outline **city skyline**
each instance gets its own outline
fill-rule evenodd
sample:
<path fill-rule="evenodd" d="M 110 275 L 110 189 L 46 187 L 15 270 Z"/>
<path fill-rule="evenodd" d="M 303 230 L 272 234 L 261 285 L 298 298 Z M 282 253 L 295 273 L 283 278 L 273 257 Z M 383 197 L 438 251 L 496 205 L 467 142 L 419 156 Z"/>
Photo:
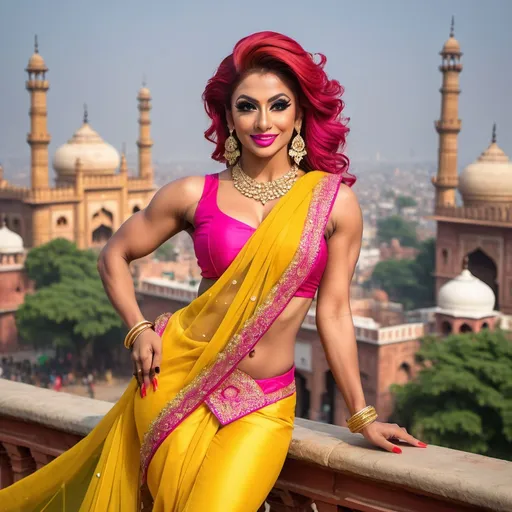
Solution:
<path fill-rule="evenodd" d="M 437 5 L 397 0 L 382 5 L 377 2 L 339 2 L 325 0 L 306 7 L 285 0 L 270 11 L 223 1 L 215 6 L 197 0 L 180 6 L 161 3 L 146 9 L 131 1 L 102 4 L 94 0 L 85 5 L 70 5 L 59 0 L 46 7 L 28 0 L 12 5 L 0 5 L 0 61 L 4 63 L 0 99 L 0 161 L 14 158 L 29 162 L 30 153 L 24 137 L 29 128 L 29 98 L 24 86 L 26 65 L 33 50 L 34 33 L 39 35 L 39 49 L 49 68 L 48 125 L 52 140 L 49 150 L 51 158 L 58 147 L 67 141 L 82 122 L 84 101 L 88 104 L 90 123 L 105 140 L 119 149 L 126 143 L 128 155 L 135 153 L 138 124 L 136 94 L 145 75 L 153 97 L 152 117 L 155 161 L 208 161 L 213 146 L 202 138 L 208 122 L 200 99 L 204 84 L 240 37 L 259 30 L 276 30 L 296 38 L 308 51 L 326 53 L 328 75 L 339 80 L 345 88 L 346 115 L 351 117 L 347 153 L 354 160 L 375 160 L 378 154 L 384 160 L 412 159 L 436 161 L 438 139 L 433 122 L 439 118 L 441 77 L 439 52 L 448 35 L 451 16 L 455 14 L 455 34 L 464 53 L 460 103 L 459 170 L 477 158 L 490 142 L 493 122 L 498 124 L 498 142 L 507 154 L 512 154 L 512 103 L 507 92 L 512 82 L 512 65 L 507 58 L 512 39 L 506 25 L 507 13 L 512 14 L 512 3 L 496 0 L 490 10 L 483 2 L 454 0 Z"/>

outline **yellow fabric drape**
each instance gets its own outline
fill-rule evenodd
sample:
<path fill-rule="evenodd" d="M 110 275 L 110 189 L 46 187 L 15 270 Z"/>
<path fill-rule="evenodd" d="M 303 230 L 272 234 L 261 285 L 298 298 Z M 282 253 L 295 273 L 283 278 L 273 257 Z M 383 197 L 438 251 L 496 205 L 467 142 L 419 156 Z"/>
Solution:
<path fill-rule="evenodd" d="M 0 492 L 0 510 L 7 512 L 118 511 L 133 512 L 138 509 L 138 494 L 141 472 L 155 456 L 155 461 L 149 467 L 148 483 L 154 496 L 158 495 L 159 479 L 170 460 L 176 459 L 176 471 L 194 474 L 194 457 L 185 448 L 169 454 L 169 461 L 159 458 L 160 445 L 168 447 L 176 429 L 189 429 L 200 412 L 205 410 L 204 399 L 234 368 L 270 326 L 306 277 L 315 260 L 327 218 L 341 178 L 315 170 L 300 178 L 286 195 L 282 197 L 225 272 L 210 289 L 171 317 L 163 334 L 163 356 L 158 392 L 148 391 L 147 397 L 141 400 L 135 380 L 131 381 L 122 397 L 86 438 L 42 469 Z M 187 495 L 179 495 L 179 490 L 172 495 L 177 507 L 168 510 L 184 511 Z M 284 413 L 275 420 L 285 426 L 293 421 L 293 410 L 284 406 Z M 200 444 L 202 437 L 192 426 L 192 438 Z M 180 481 L 180 475 L 175 475 L 175 483 Z M 275 403 L 268 408 L 280 409 Z"/>

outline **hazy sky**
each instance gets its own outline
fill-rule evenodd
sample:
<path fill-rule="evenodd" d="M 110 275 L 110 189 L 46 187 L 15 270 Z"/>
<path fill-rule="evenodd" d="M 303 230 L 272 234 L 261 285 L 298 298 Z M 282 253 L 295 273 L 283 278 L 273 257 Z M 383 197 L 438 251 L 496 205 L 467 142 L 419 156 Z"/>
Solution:
<path fill-rule="evenodd" d="M 440 49 L 448 36 L 451 15 L 455 14 L 455 33 L 464 53 L 461 79 L 460 116 L 463 122 L 459 142 L 460 151 L 459 168 L 475 159 L 489 143 L 493 121 L 498 123 L 498 143 L 512 157 L 512 58 L 512 0 L 350 0 L 281 0 L 265 2 L 214 0 L 149 1 L 131 0 L 90 0 L 86 2 L 55 0 L 0 0 L 0 159 L 29 156 L 26 134 L 29 129 L 29 96 L 24 87 L 26 65 L 33 51 L 33 35 L 38 33 L 40 52 L 49 68 L 48 120 L 51 136 L 50 155 L 81 125 L 83 102 L 89 103 L 89 121 L 103 138 L 119 149 L 125 141 L 128 153 L 136 153 L 137 123 L 136 95 L 145 74 L 153 96 L 152 127 L 156 160 L 208 160 L 212 147 L 202 137 L 207 124 L 200 96 L 208 78 L 241 37 L 260 30 L 275 30 L 296 38 L 308 51 L 326 53 L 328 74 L 345 86 L 346 114 L 352 118 L 347 154 L 354 160 L 372 158 L 379 152 L 384 159 L 409 158 L 436 159 L 437 139 L 433 124 L 440 111 Z"/>

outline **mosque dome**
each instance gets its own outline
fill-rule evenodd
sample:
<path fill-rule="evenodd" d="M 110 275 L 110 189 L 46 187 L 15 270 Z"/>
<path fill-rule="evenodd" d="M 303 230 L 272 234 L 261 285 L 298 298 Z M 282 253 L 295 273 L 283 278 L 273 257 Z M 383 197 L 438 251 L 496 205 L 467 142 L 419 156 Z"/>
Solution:
<path fill-rule="evenodd" d="M 495 296 L 493 290 L 485 283 L 476 277 L 466 268 L 460 275 L 446 283 L 440 289 L 438 295 L 438 307 L 442 310 L 459 314 L 464 317 L 464 314 L 477 314 L 481 315 L 487 313 L 491 314 L 493 312 L 495 303 Z"/>
<path fill-rule="evenodd" d="M 442 50 L 442 53 L 447 53 L 451 54 L 456 53 L 460 53 L 461 51 L 459 42 L 452 36 L 450 36 L 448 40 L 445 43 Z"/>
<path fill-rule="evenodd" d="M 150 90 L 147 87 L 143 86 L 139 91 L 138 95 L 138 99 L 141 100 L 150 100 L 151 98 Z"/>
<path fill-rule="evenodd" d="M 84 173 L 95 174 L 112 174 L 119 166 L 120 160 L 120 156 L 117 150 L 112 146 L 104 141 L 96 131 L 92 129 L 87 120 L 87 113 L 86 111 L 83 125 L 77 130 L 69 141 L 58 148 L 53 159 L 53 167 L 60 176 L 74 174 L 76 169 L 76 160 L 80 159 Z"/>
<path fill-rule="evenodd" d="M 459 190 L 463 198 L 464 206 L 470 206 L 490 203 L 508 205 L 512 204 L 512 163 L 502 149 L 497 145 L 495 128 L 494 126 L 492 141 L 488 148 L 481 154 L 475 162 L 466 167 L 459 177 Z"/>
<path fill-rule="evenodd" d="M 27 67 L 27 71 L 34 72 L 44 72 L 48 71 L 43 58 L 39 53 L 34 53 L 29 60 Z"/>
<path fill-rule="evenodd" d="M 24 249 L 22 237 L 18 234 L 8 229 L 3 221 L 0 230 L 0 254 L 16 254 L 23 253 Z"/>

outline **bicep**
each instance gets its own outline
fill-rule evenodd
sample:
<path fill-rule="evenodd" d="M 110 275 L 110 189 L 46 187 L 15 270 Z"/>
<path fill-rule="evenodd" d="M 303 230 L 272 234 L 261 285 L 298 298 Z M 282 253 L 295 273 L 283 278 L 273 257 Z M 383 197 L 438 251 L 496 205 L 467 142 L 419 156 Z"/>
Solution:
<path fill-rule="evenodd" d="M 317 314 L 320 318 L 325 315 L 332 317 L 342 315 L 350 314 L 350 285 L 360 252 L 363 224 L 361 210 L 357 198 L 352 190 L 345 186 L 341 187 L 331 214 L 335 225 L 334 231 L 328 242 L 328 262 L 320 286 L 317 304 Z"/>
<path fill-rule="evenodd" d="M 190 177 L 172 182 L 159 189 L 150 202 L 147 207 L 131 216 L 116 232 L 104 248 L 105 252 L 114 252 L 119 253 L 129 261 L 140 258 L 149 254 L 155 250 L 164 242 L 187 227 L 186 213 L 199 199 L 201 192 L 200 180 L 205 178 Z"/>

